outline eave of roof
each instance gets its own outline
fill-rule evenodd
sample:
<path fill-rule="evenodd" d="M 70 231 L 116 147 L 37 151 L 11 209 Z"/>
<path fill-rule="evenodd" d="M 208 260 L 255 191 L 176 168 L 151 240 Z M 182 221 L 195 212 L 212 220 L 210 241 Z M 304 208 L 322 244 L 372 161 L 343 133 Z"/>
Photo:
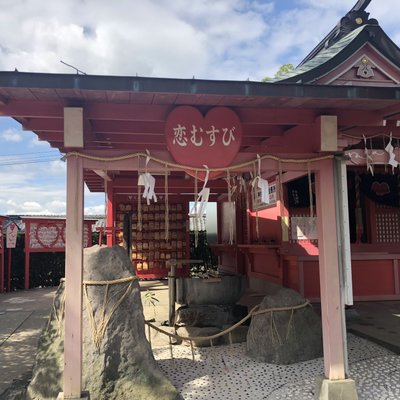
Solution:
<path fill-rule="evenodd" d="M 325 75 L 343 62 L 353 54 L 366 43 L 369 43 L 394 64 L 400 67 L 400 49 L 386 34 L 379 25 L 364 25 L 351 32 L 329 48 L 322 51 L 313 58 L 274 82 L 284 82 L 311 83 Z"/>
<path fill-rule="evenodd" d="M 185 94 L 191 97 L 206 95 L 226 96 L 226 98 L 239 98 L 260 97 L 269 98 L 280 97 L 320 99 L 363 99 L 368 100 L 373 99 L 400 100 L 400 88 L 390 87 L 322 86 L 300 83 L 293 83 L 291 79 L 275 83 L 269 83 L 246 81 L 205 80 L 144 77 L 135 77 L 83 75 L 16 72 L 0 71 L 0 93 L 2 89 L 9 95 L 1 94 L 0 103 L 6 104 L 13 99 L 13 92 L 22 89 L 28 89 L 34 98 L 39 92 L 46 101 L 46 90 L 50 98 L 54 98 L 56 93 L 61 100 L 67 101 L 71 90 L 82 92 L 129 92 L 138 94 L 145 93 L 164 93 Z M 82 96 L 74 100 L 85 102 L 85 98 Z"/>

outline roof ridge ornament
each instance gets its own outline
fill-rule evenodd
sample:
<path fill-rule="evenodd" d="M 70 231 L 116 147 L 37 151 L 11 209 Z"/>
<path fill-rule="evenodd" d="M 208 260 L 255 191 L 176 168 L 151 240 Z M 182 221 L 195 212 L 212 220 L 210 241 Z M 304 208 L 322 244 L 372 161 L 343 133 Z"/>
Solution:
<path fill-rule="evenodd" d="M 298 68 L 319 54 L 323 50 L 328 48 L 352 31 L 365 24 L 380 25 L 376 19 L 369 19 L 369 14 L 365 11 L 371 2 L 373 0 L 358 0 L 357 2 L 345 16 L 341 18 L 338 23 L 318 45 L 306 56 L 297 67 Z"/>
<path fill-rule="evenodd" d="M 353 8 L 343 17 L 342 17 L 337 26 L 335 35 L 329 38 L 325 43 L 325 48 L 329 47 L 354 30 L 362 26 L 367 24 L 374 25 L 380 25 L 376 19 L 369 19 L 370 13 L 365 11 L 365 8 L 356 10 Z M 370 0 L 368 2 L 369 5 Z"/>

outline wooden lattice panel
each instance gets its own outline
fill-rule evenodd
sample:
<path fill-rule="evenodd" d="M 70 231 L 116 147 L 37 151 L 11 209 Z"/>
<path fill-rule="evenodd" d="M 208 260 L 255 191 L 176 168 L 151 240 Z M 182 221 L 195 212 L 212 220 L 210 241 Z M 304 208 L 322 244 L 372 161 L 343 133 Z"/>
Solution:
<path fill-rule="evenodd" d="M 376 239 L 378 243 L 400 243 L 400 210 L 396 208 L 386 206 L 378 205 L 376 211 Z"/>

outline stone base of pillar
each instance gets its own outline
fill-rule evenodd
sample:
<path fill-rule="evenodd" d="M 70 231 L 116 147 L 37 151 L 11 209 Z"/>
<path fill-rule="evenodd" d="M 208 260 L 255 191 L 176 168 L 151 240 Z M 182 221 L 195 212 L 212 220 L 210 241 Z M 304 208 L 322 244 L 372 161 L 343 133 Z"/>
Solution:
<path fill-rule="evenodd" d="M 57 397 L 57 400 L 90 400 L 90 397 L 89 392 L 82 392 L 81 397 L 64 397 L 64 393 L 62 392 L 60 392 Z"/>
<path fill-rule="evenodd" d="M 358 397 L 355 383 L 353 379 L 336 380 L 322 379 L 318 384 L 316 394 L 316 400 L 358 400 Z"/>

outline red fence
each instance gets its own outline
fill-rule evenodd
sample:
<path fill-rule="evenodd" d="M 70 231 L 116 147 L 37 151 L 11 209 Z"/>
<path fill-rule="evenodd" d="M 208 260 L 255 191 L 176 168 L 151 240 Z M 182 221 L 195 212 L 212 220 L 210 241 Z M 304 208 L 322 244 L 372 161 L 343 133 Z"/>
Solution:
<path fill-rule="evenodd" d="M 25 224 L 25 289 L 29 289 L 30 263 L 30 253 L 35 252 L 65 252 L 65 219 L 39 218 L 22 218 Z M 90 247 L 92 242 L 92 226 L 95 222 L 95 220 L 84 220 L 84 230 L 83 247 Z"/>

